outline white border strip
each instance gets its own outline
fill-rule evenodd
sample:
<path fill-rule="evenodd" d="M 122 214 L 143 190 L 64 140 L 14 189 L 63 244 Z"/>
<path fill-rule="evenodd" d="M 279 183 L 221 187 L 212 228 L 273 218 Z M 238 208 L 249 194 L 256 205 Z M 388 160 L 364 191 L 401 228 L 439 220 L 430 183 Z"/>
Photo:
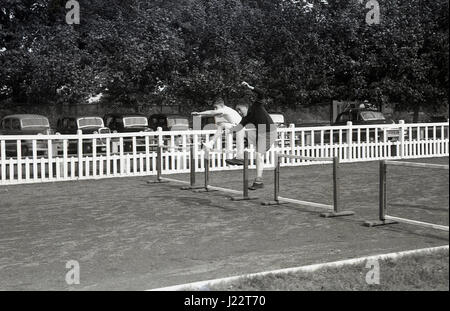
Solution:
<path fill-rule="evenodd" d="M 419 249 L 406 251 L 375 255 L 344 260 L 332 262 L 309 265 L 305 266 L 282 269 L 262 272 L 237 276 L 208 280 L 172 286 L 152 289 L 146 291 L 172 291 L 193 290 L 197 290 L 206 286 L 213 286 L 222 283 L 235 281 L 242 278 L 251 277 L 264 276 L 270 274 L 281 274 L 301 272 L 313 272 L 320 269 L 335 267 L 339 267 L 347 265 L 354 265 L 362 263 L 368 260 L 372 260 L 395 259 L 407 256 L 419 254 L 424 254 L 444 250 L 449 250 L 449 245 L 436 247 Z"/>

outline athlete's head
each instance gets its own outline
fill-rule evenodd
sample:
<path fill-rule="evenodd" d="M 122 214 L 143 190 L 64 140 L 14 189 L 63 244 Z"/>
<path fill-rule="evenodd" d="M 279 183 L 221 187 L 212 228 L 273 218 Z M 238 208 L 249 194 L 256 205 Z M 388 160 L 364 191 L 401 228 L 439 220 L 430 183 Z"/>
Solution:
<path fill-rule="evenodd" d="M 214 101 L 213 105 L 214 109 L 219 109 L 224 107 L 225 106 L 225 102 L 224 102 L 223 98 L 219 97 L 217 97 Z"/>
<path fill-rule="evenodd" d="M 236 108 L 235 108 L 238 113 L 243 117 L 247 116 L 248 112 L 248 108 L 249 108 L 248 104 L 244 103 L 240 103 L 236 105 Z"/>

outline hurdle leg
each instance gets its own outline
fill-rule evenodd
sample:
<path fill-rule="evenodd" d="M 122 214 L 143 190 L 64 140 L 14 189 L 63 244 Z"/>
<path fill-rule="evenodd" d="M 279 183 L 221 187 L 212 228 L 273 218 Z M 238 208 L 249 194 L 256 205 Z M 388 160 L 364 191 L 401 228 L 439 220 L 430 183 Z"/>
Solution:
<path fill-rule="evenodd" d="M 385 160 L 381 160 L 379 168 L 380 172 L 379 173 L 379 221 L 366 221 L 364 224 L 365 226 L 370 227 L 380 226 L 392 224 L 396 224 L 397 222 L 390 220 L 386 220 L 386 206 L 387 202 L 386 187 L 386 170 L 387 166 Z"/>
<path fill-rule="evenodd" d="M 244 151 L 244 157 L 243 176 L 243 196 L 241 197 L 232 197 L 231 200 L 236 201 L 255 200 L 258 198 L 249 197 L 249 191 L 248 186 L 249 188 L 248 175 L 248 168 L 249 162 L 248 151 Z"/>
<path fill-rule="evenodd" d="M 340 208 L 340 164 L 339 157 L 337 156 L 333 158 L 333 211 L 331 212 L 323 213 L 319 216 L 329 218 L 333 217 L 350 216 L 356 214 L 352 211 L 341 211 Z"/>
<path fill-rule="evenodd" d="M 210 155 L 208 150 L 205 151 L 204 168 L 205 166 L 204 175 L 204 186 L 202 187 L 200 187 L 196 190 L 193 191 L 197 193 L 204 192 L 213 192 L 217 191 L 217 190 L 209 188 L 209 175 L 210 169 L 209 171 L 210 165 Z"/>
<path fill-rule="evenodd" d="M 163 179 L 162 176 L 162 146 L 159 146 L 157 149 L 157 158 L 156 165 L 157 175 L 157 179 L 154 181 L 149 181 L 146 183 L 150 184 L 163 183 L 168 183 L 169 181 Z"/>
<path fill-rule="evenodd" d="M 279 197 L 280 185 L 280 166 L 281 158 L 277 155 L 279 154 L 275 154 L 275 162 L 276 164 L 274 172 L 274 200 L 272 201 L 268 201 L 260 203 L 265 206 L 269 206 L 276 205 L 287 204 L 284 202 L 280 202 Z"/>
<path fill-rule="evenodd" d="M 195 186 L 196 180 L 196 163 L 195 158 L 194 145 L 191 145 L 190 148 L 190 186 L 182 187 L 179 189 L 184 190 L 189 190 L 200 189 L 203 187 L 199 186 Z"/>

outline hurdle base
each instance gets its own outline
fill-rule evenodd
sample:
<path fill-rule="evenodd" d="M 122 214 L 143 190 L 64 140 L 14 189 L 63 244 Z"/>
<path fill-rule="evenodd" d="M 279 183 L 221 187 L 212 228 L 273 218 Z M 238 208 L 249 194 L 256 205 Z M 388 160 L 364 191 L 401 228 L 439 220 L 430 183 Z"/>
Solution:
<path fill-rule="evenodd" d="M 340 217 L 347 216 L 351 216 L 355 214 L 355 212 L 351 211 L 346 211 L 334 212 L 335 211 L 331 212 L 321 213 L 320 216 L 326 218 Z"/>
<path fill-rule="evenodd" d="M 369 227 L 373 227 L 382 226 L 386 225 L 397 224 L 398 222 L 390 220 L 379 220 L 377 221 L 368 221 L 364 222 L 364 226 Z"/>
<path fill-rule="evenodd" d="M 169 183 L 169 181 L 160 179 L 161 180 L 155 180 L 147 181 L 147 184 L 158 184 L 165 183 Z"/>
<path fill-rule="evenodd" d="M 193 192 L 197 193 L 210 192 L 214 192 L 219 191 L 214 189 L 202 187 L 196 190 L 193 190 Z"/>
<path fill-rule="evenodd" d="M 204 189 L 204 186 L 184 186 L 186 187 L 182 187 L 179 189 L 184 190 L 193 190 Z"/>
<path fill-rule="evenodd" d="M 272 201 L 264 201 L 266 202 L 262 202 L 261 205 L 266 206 L 270 206 L 279 205 L 288 204 L 288 202 Z"/>
<path fill-rule="evenodd" d="M 234 201 L 243 201 L 256 200 L 259 198 L 253 197 L 231 197 L 231 200 Z"/>

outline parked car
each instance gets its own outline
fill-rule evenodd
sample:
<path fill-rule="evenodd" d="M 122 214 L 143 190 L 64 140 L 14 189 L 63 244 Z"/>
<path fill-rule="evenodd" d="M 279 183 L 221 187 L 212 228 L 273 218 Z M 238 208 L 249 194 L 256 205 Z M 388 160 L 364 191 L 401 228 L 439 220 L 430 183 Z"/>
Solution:
<path fill-rule="evenodd" d="M 148 125 L 148 121 L 146 115 L 136 114 L 106 114 L 103 119 L 106 127 L 107 127 L 113 132 L 125 133 L 128 132 L 142 132 L 151 131 Z"/>
<path fill-rule="evenodd" d="M 395 124 L 395 122 L 384 115 L 374 107 L 369 104 L 364 103 L 359 105 L 350 105 L 343 111 L 337 115 L 335 122 L 326 122 L 304 123 L 296 124 L 296 127 L 312 127 L 320 129 L 321 126 L 346 126 L 350 120 L 354 126 L 364 125 Z M 298 133 L 295 138 L 295 145 L 309 145 L 316 144 L 321 141 L 323 135 L 323 142 L 327 144 L 331 142 L 330 130 L 325 130 L 323 134 L 318 130 L 314 130 L 314 136 L 312 132 L 308 130 L 304 132 L 304 142 Z M 356 142 L 359 136 L 360 142 L 371 141 L 375 141 L 375 129 L 371 128 L 368 134 L 366 130 L 360 129 L 361 130 L 354 129 L 352 132 L 352 141 Z M 387 140 L 391 141 L 395 141 L 399 140 L 401 134 L 400 128 L 394 128 L 386 129 Z M 334 143 L 338 142 L 341 135 L 343 144 L 347 142 L 347 130 L 344 129 L 340 135 L 338 130 L 334 130 L 332 139 Z M 383 141 L 384 131 L 381 129 L 377 131 L 377 137 L 378 141 Z"/>
<path fill-rule="evenodd" d="M 85 116 L 81 117 L 66 117 L 60 118 L 57 122 L 57 131 L 61 134 L 77 134 L 80 132 L 83 134 L 107 134 L 111 133 L 110 129 L 104 126 L 104 122 L 102 118 L 97 116 Z M 106 139 L 97 139 L 96 144 L 97 144 L 96 153 L 106 153 Z M 69 140 L 68 149 L 68 153 L 71 154 L 78 153 L 78 141 L 73 140 Z M 92 140 L 83 139 L 83 153 L 92 153 Z"/>
<path fill-rule="evenodd" d="M 360 108 L 352 108 L 344 111 L 337 116 L 336 121 L 331 125 L 335 126 L 339 126 L 346 125 L 350 120 L 352 123 L 352 125 L 364 125 L 387 124 L 395 124 L 394 121 L 384 116 L 383 113 L 372 108 L 364 106 Z M 399 139 L 400 135 L 400 129 L 390 129 L 386 131 L 387 136 L 387 140 L 391 140 L 395 141 Z M 366 140 L 367 131 L 360 131 L 360 138 L 363 142 Z M 373 130 L 369 132 L 369 140 L 375 140 L 375 133 Z M 383 140 L 383 131 L 379 131 L 377 136 L 378 140 Z M 353 141 L 357 140 L 357 131 L 354 131 L 352 135 L 353 135 Z"/>
<path fill-rule="evenodd" d="M 163 131 L 185 131 L 190 129 L 189 117 L 184 116 L 175 114 L 154 114 L 149 117 L 149 125 L 152 129 L 156 131 L 160 126 Z M 174 146 L 182 147 L 183 139 L 182 135 L 177 135 L 174 139 Z M 165 145 L 171 145 L 170 141 L 171 137 L 166 135 L 162 137 Z M 191 143 L 188 140 L 187 143 Z"/>
<path fill-rule="evenodd" d="M 49 121 L 47 117 L 41 115 L 31 114 L 16 114 L 5 116 L 0 122 L 0 135 L 39 135 L 52 134 L 55 132 L 51 129 Z M 27 156 L 32 154 L 33 150 L 33 140 L 23 140 L 19 146 L 22 156 Z M 7 156 L 17 156 L 17 141 L 6 140 L 5 145 L 5 152 Z M 48 140 L 38 140 L 36 146 L 36 151 L 38 155 L 45 155 L 48 150 Z"/>
<path fill-rule="evenodd" d="M 148 132 L 153 130 L 148 126 L 148 120 L 146 116 L 141 114 L 128 114 L 113 113 L 109 114 L 106 114 L 103 119 L 106 127 L 107 127 L 114 133 L 127 133 Z M 130 137 L 126 137 L 123 139 L 124 143 L 124 152 L 131 152 L 133 149 L 133 139 Z M 145 138 L 141 137 L 136 137 L 136 151 L 145 151 Z M 157 145 L 157 140 L 152 139 L 149 143 L 151 147 L 152 146 Z"/>
<path fill-rule="evenodd" d="M 285 120 L 285 118 L 283 114 L 281 113 L 269 113 L 269 114 L 272 119 L 272 120 L 277 127 L 280 128 L 286 127 Z"/>
<path fill-rule="evenodd" d="M 172 131 L 189 130 L 189 118 L 184 116 L 173 114 L 154 114 L 149 117 L 149 126 L 152 130 L 156 131 L 158 127 L 161 127 L 163 131 Z"/>

